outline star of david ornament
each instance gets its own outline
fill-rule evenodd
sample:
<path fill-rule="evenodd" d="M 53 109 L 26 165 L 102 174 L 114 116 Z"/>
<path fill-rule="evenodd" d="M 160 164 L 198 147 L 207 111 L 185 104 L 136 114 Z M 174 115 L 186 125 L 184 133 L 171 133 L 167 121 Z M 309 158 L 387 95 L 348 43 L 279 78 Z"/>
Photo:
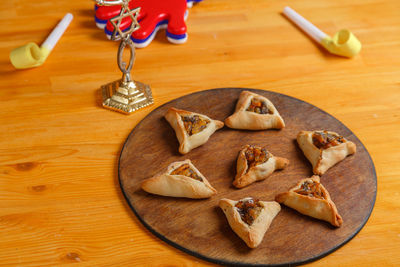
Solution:
<path fill-rule="evenodd" d="M 118 51 L 117 58 L 118 65 L 122 73 L 122 79 L 103 85 L 101 88 L 103 99 L 103 107 L 124 113 L 129 114 L 141 108 L 145 107 L 154 103 L 151 90 L 149 86 L 140 82 L 132 80 L 130 76 L 135 57 L 135 50 L 134 45 L 131 39 L 131 34 L 138 29 L 140 26 L 137 20 L 139 14 L 140 8 L 136 8 L 131 11 L 128 5 L 129 0 L 95 0 L 98 5 L 108 6 L 121 5 L 121 10 L 119 15 L 109 20 L 114 25 L 114 30 L 111 37 L 114 41 L 120 39 L 121 41 Z M 130 55 L 129 63 L 123 62 L 123 51 L 127 46 L 129 47 Z M 123 30 L 120 29 L 120 24 L 127 19 L 132 20 L 131 26 Z"/>
<path fill-rule="evenodd" d="M 110 19 L 110 23 L 112 24 L 114 28 L 113 33 L 111 37 L 112 40 L 116 40 L 120 38 L 125 39 L 130 37 L 134 31 L 138 30 L 139 29 L 138 16 L 141 8 L 137 8 L 130 11 L 129 7 L 122 7 L 121 11 L 119 15 L 119 16 Z M 120 26 L 122 22 L 125 18 L 130 20 L 132 21 L 130 28 L 129 26 L 125 31 L 122 31 Z"/>

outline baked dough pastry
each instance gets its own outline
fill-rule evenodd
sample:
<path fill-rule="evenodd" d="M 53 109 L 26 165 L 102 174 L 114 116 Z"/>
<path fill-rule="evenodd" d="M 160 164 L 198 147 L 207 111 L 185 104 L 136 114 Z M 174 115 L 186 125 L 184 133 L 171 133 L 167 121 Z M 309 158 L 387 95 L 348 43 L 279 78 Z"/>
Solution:
<path fill-rule="evenodd" d="M 301 131 L 297 136 L 297 141 L 300 147 L 307 158 L 311 163 L 313 167 L 313 173 L 319 175 L 324 174 L 328 169 L 348 156 L 348 155 L 356 153 L 356 146 L 353 142 L 349 141 L 335 132 L 327 131 Z"/>
<path fill-rule="evenodd" d="M 249 197 L 236 201 L 230 200 L 224 198 L 220 200 L 219 205 L 225 214 L 230 226 L 237 235 L 251 248 L 257 247 L 261 242 L 272 221 L 281 209 L 280 205 L 274 201 L 269 202 L 261 201 Z"/>
<path fill-rule="evenodd" d="M 315 175 L 310 178 L 303 179 L 294 187 L 287 192 L 279 194 L 275 197 L 276 201 L 294 209 L 303 214 L 322 220 L 326 221 L 337 227 L 342 225 L 343 221 L 337 210 L 336 206 L 330 197 L 329 193 L 320 182 L 320 177 Z"/>
<path fill-rule="evenodd" d="M 285 168 L 289 164 L 289 160 L 284 158 L 274 156 L 264 148 L 259 147 L 251 145 L 246 145 L 239 153 L 237 161 L 237 173 L 233 185 L 238 188 L 241 188 L 260 180 L 264 180 L 276 170 Z"/>
<path fill-rule="evenodd" d="M 247 91 L 242 91 L 239 97 L 239 99 L 236 105 L 235 111 L 232 115 L 225 119 L 225 123 L 228 127 L 236 129 L 258 130 L 271 129 L 280 129 L 285 127 L 285 123 L 277 110 L 271 101 L 265 97 L 258 94 Z"/>
<path fill-rule="evenodd" d="M 165 115 L 166 120 L 168 121 L 175 131 L 178 140 L 180 144 L 179 151 L 181 154 L 185 154 L 194 148 L 202 145 L 207 142 L 210 136 L 217 130 L 223 127 L 224 123 L 220 121 L 211 119 L 205 115 L 187 111 L 174 108 L 170 108 Z"/>
<path fill-rule="evenodd" d="M 212 187 L 208 181 L 191 162 L 189 159 L 183 161 L 171 163 L 168 167 L 166 172 L 155 176 L 144 181 L 141 186 L 144 191 L 154 194 L 165 196 L 177 197 L 194 198 L 192 199 L 208 198 L 217 193 L 217 191 Z"/>

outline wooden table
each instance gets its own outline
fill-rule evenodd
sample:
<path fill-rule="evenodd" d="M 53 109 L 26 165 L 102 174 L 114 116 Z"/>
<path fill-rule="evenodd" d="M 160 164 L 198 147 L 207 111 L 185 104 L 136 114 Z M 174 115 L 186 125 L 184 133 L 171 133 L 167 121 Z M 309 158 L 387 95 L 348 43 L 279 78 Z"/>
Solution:
<path fill-rule="evenodd" d="M 311 103 L 333 115 L 351 129 L 367 147 L 375 164 L 378 178 L 378 193 L 374 210 L 367 224 L 353 240 L 332 254 L 311 264 L 315 266 L 343 266 L 400 265 L 400 4 L 399 0 L 275 1 L 251 0 L 247 1 L 207 0 L 193 7 L 187 20 L 189 39 L 185 45 L 172 45 L 166 41 L 165 33 L 161 31 L 147 48 L 138 50 L 133 75 L 135 79 L 151 85 L 155 101 L 154 105 L 127 116 L 102 108 L 99 87 L 103 84 L 121 78 L 116 63 L 117 44 L 106 40 L 103 32 L 95 27 L 93 20 L 93 2 L 87 1 L 10 0 L 2 2 L 0 13 L 0 124 L 0 266 L 49 266 L 77 263 L 87 266 L 205 266 L 210 264 L 174 248 L 155 237 L 141 224 L 128 207 L 119 187 L 117 172 L 118 157 L 124 141 L 135 125 L 155 108 L 173 99 L 192 92 L 221 87 L 245 87 L 269 90 L 289 95 Z M 330 35 L 344 27 L 351 29 L 364 45 L 361 54 L 352 59 L 341 58 L 327 54 L 280 14 L 285 5 L 291 6 Z M 70 27 L 43 66 L 28 70 L 17 71 L 10 64 L 8 56 L 11 49 L 31 41 L 41 43 L 65 12 L 72 12 L 75 17 Z"/>

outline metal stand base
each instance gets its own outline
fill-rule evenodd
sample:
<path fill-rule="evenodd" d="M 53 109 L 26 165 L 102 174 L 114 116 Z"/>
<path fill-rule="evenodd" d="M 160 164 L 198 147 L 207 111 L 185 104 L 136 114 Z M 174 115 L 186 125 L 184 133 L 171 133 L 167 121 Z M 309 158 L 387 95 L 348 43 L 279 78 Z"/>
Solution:
<path fill-rule="evenodd" d="M 134 86 L 127 87 L 122 84 L 122 80 L 118 80 L 101 86 L 102 91 L 103 103 L 103 107 L 116 111 L 124 113 L 129 114 L 137 110 L 150 105 L 154 103 L 151 90 L 149 86 L 140 82 L 136 81 L 130 82 Z"/>

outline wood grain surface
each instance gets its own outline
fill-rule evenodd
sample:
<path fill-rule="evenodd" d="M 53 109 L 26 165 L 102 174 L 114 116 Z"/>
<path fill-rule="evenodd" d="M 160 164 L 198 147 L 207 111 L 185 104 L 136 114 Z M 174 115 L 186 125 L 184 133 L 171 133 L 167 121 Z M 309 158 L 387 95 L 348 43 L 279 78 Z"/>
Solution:
<path fill-rule="evenodd" d="M 156 109 L 143 119 L 129 136 L 121 153 L 119 168 L 119 175 L 123 191 L 134 211 L 142 222 L 159 237 L 192 254 L 218 263 L 248 265 L 263 265 L 296 264 L 314 260 L 333 251 L 354 236 L 366 222 L 374 205 L 376 193 L 376 178 L 374 166 L 367 151 L 354 134 L 334 118 L 314 106 L 281 94 L 257 90 L 252 91 L 266 97 L 272 101 L 285 121 L 286 127 L 281 130 L 249 131 L 224 128 L 214 133 L 206 144 L 182 156 L 178 151 L 179 144 L 174 131 L 163 117 L 170 107 L 193 111 L 222 121 L 233 113 L 239 94 L 245 89 L 235 88 L 223 88 L 195 93 L 174 100 Z M 273 201 L 278 193 L 287 191 L 302 179 L 312 176 L 312 168 L 295 141 L 298 133 L 302 130 L 319 130 L 322 129 L 335 131 L 357 144 L 357 153 L 336 165 L 321 177 L 321 182 L 328 190 L 344 221 L 343 226 L 337 229 L 326 223 L 315 220 L 284 207 L 274 220 L 263 241 L 256 249 L 249 249 L 246 245 L 230 228 L 223 212 L 217 205 L 221 198 L 237 200 L 247 197 L 252 197 L 265 201 Z M 219 193 L 207 200 L 190 200 L 158 196 L 146 193 L 140 187 L 142 181 L 157 174 L 165 172 L 169 163 L 190 159 Z M 242 189 L 236 189 L 232 184 L 236 171 L 236 162 L 239 149 L 248 144 L 264 147 L 273 154 L 290 160 L 289 166 L 282 171 L 277 171 L 264 181 L 257 182 Z"/>
<path fill-rule="evenodd" d="M 134 127 L 153 110 L 165 103 L 184 95 L 212 88 L 231 87 L 257 88 L 282 93 L 310 103 L 327 112 L 342 122 L 360 139 L 372 157 L 377 172 L 378 192 L 375 206 L 368 222 L 356 237 L 335 252 L 309 265 L 316 266 L 400 266 L 400 108 L 400 0 L 288 0 L 280 1 L 250 0 L 246 1 L 206 0 L 190 9 L 187 21 L 189 41 L 182 45 L 173 45 L 166 41 L 164 32 L 160 32 L 148 47 L 138 50 L 132 75 L 134 79 L 151 85 L 156 104 L 127 116 L 101 108 L 100 86 L 121 77 L 116 60 L 118 44 L 106 40 L 103 32 L 95 27 L 92 1 L 9 0 L 1 2 L 0 19 L 0 266 L 53 266 L 68 265 L 91 266 L 208 266 L 212 264 L 189 255 L 161 241 L 146 229 L 131 211 L 121 191 L 118 180 L 118 159 L 124 142 Z M 359 38 L 363 46 L 361 53 L 353 59 L 340 58 L 326 53 L 289 22 L 281 13 L 285 5 L 289 5 L 330 35 L 342 28 L 348 28 Z M 74 15 L 74 20 L 43 65 L 33 69 L 17 71 L 11 65 L 8 56 L 12 49 L 30 42 L 42 43 L 57 23 L 68 11 Z"/>

